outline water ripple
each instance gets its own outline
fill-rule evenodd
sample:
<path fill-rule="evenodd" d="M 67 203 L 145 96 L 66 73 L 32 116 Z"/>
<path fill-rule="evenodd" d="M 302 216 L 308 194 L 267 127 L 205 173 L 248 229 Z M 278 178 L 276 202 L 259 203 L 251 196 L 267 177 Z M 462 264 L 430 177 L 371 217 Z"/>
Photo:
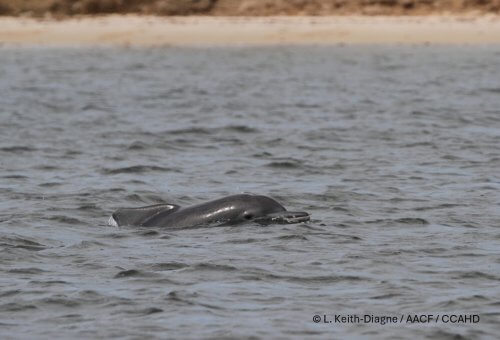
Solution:
<path fill-rule="evenodd" d="M 499 259 L 498 255 L 500 139 L 498 94 L 499 46 L 318 46 L 294 47 L 282 45 L 273 47 L 23 48 L 0 46 L 1 161 L 0 188 L 0 314 L 2 338 L 165 338 L 291 338 L 495 338 L 498 329 Z M 312 217 L 308 224 L 259 226 L 252 224 L 231 227 L 166 230 L 159 228 L 111 227 L 105 223 L 116 208 L 171 202 L 187 206 L 243 191 L 273 196 L 290 210 L 307 210 Z M 378 315 L 433 313 L 480 313 L 481 324 L 382 327 L 375 325 L 324 326 L 312 323 L 312 315 L 363 313 Z"/>

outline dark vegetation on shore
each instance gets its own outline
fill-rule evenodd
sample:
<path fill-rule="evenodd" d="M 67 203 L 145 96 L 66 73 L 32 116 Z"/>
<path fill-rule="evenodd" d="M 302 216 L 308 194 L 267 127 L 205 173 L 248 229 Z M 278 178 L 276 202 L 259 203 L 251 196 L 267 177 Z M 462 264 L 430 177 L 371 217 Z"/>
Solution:
<path fill-rule="evenodd" d="M 62 17 L 76 15 L 122 14 L 177 15 L 263 16 L 286 15 L 346 15 L 350 14 L 373 15 L 419 15 L 445 13 L 464 13 L 472 11 L 483 13 L 500 13 L 500 0 L 0 0 L 0 15 L 27 16 L 49 16 Z"/>

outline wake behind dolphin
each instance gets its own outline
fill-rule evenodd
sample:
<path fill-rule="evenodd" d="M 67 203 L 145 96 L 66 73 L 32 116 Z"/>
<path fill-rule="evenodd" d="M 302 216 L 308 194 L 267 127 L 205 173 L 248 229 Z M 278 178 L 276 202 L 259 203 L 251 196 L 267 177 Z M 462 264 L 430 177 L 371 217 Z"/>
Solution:
<path fill-rule="evenodd" d="M 109 225 L 120 226 L 127 225 L 149 227 L 180 228 L 203 226 L 233 225 L 248 222 L 255 222 L 261 224 L 290 224 L 308 221 L 310 217 L 308 213 L 287 211 L 282 205 L 273 199 L 262 195 L 244 194 L 238 194 L 225 197 L 193 206 L 183 207 L 173 204 L 160 204 L 135 208 L 120 208 L 113 213 L 109 220 Z"/>

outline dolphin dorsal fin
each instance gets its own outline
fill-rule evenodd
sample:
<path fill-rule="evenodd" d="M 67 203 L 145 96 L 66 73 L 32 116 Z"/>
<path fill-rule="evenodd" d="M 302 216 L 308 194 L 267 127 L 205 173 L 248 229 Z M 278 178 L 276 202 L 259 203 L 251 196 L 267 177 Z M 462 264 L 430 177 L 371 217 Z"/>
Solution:
<path fill-rule="evenodd" d="M 168 214 L 178 210 L 180 206 L 173 204 L 166 203 L 168 204 L 159 204 L 148 206 L 133 208 L 121 208 L 117 210 L 112 214 L 112 218 L 118 226 L 127 225 L 131 225 L 140 226 L 146 221 L 155 216 L 161 213 Z"/>

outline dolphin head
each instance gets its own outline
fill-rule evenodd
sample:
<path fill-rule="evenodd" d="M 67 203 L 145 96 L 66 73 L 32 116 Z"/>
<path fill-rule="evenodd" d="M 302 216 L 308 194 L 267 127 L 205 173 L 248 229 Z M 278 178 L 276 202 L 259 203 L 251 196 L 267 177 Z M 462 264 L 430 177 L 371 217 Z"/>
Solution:
<path fill-rule="evenodd" d="M 310 219 L 309 214 L 305 212 L 296 212 L 288 211 L 279 203 L 270 197 L 259 195 L 245 195 L 244 199 L 245 203 L 238 216 L 236 219 L 242 222 L 247 221 L 252 221 L 263 225 L 272 224 L 288 224 L 299 223 L 307 221 Z"/>

